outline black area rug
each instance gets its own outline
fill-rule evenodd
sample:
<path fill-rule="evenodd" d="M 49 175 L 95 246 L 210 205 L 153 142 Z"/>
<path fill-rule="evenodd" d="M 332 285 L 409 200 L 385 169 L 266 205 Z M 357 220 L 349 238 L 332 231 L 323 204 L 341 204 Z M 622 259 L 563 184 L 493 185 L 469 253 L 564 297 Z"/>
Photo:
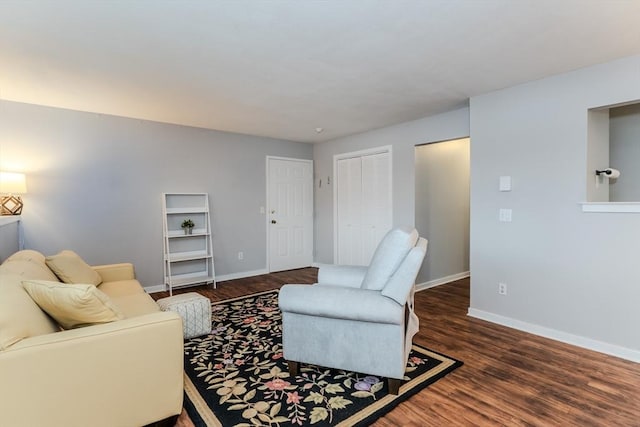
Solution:
<path fill-rule="evenodd" d="M 330 426 L 367 426 L 401 402 L 462 365 L 459 361 L 414 344 L 407 366 L 406 375 L 398 396 L 388 395 L 386 378 L 301 364 L 301 374 L 293 379 L 289 376 L 286 362 L 282 355 L 281 315 L 277 303 L 278 291 L 271 291 L 212 304 L 212 334 L 185 341 L 185 408 L 195 426 L 256 426 L 260 425 L 283 426 L 297 425 Z"/>

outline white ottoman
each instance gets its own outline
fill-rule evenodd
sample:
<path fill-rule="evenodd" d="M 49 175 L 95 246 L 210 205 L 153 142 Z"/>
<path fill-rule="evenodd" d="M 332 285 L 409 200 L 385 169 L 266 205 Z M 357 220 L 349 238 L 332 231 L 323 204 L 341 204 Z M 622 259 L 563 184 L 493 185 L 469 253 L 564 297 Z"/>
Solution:
<path fill-rule="evenodd" d="M 173 311 L 178 313 L 183 319 L 183 330 L 185 339 L 207 334 L 211 333 L 211 326 L 212 322 L 211 315 L 211 303 L 208 298 L 194 292 L 190 292 L 159 299 L 157 303 L 162 311 Z"/>

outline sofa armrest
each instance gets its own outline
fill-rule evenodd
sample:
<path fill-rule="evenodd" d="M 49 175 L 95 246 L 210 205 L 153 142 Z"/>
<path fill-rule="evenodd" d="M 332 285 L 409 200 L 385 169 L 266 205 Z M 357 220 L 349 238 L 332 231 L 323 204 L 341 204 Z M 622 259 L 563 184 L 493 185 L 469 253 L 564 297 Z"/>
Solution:
<path fill-rule="evenodd" d="M 50 425 L 85 426 L 145 425 L 180 413 L 182 408 L 183 388 L 183 346 L 182 323 L 180 316 L 172 312 L 159 312 L 115 322 L 27 338 L 0 353 L 0 376 L 2 383 L 0 390 L 0 412 L 4 425 Z"/>
<path fill-rule="evenodd" d="M 319 267 L 318 274 L 318 283 L 323 284 L 328 284 L 338 286 L 343 286 L 356 288 L 360 288 L 367 271 L 368 267 L 362 266 L 338 265 L 324 264 Z"/>
<path fill-rule="evenodd" d="M 117 264 L 101 265 L 92 267 L 101 277 L 103 282 L 108 282 L 124 280 L 128 280 L 135 279 L 135 273 L 134 269 L 133 264 L 129 263 L 119 263 Z"/>
<path fill-rule="evenodd" d="M 397 303 L 392 299 L 382 296 L 379 291 L 317 284 L 312 286 L 304 285 L 286 285 L 281 288 L 278 299 L 280 308 L 283 313 L 287 312 L 312 316 L 379 323 L 400 324 L 404 323 L 404 306 Z"/>

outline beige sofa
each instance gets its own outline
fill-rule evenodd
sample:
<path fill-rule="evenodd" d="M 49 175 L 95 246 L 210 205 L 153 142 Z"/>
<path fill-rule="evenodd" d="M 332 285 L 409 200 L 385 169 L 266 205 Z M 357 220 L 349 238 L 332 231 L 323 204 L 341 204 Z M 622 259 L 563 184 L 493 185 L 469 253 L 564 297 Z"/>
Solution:
<path fill-rule="evenodd" d="M 36 251 L 24 250 L 14 254 L 0 265 L 0 426 L 109 426 L 142 426 L 181 413 L 183 396 L 183 337 L 181 318 L 174 312 L 162 312 L 135 278 L 132 264 L 118 264 L 93 267 L 103 281 L 97 288 L 105 293 L 124 315 L 125 319 L 73 329 L 63 330 L 33 301 L 22 285 L 23 279 L 59 281 L 46 264 L 44 256 Z"/>

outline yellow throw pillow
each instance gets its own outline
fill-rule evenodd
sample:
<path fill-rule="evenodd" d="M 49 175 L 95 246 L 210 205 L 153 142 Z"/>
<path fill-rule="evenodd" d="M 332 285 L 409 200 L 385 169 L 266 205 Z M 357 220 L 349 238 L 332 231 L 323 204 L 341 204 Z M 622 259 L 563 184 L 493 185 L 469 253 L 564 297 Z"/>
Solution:
<path fill-rule="evenodd" d="M 79 256 L 74 252 L 70 250 L 64 250 L 55 255 L 46 257 L 46 264 L 56 275 L 61 280 L 66 283 L 92 284 L 96 286 L 103 282 L 101 276 L 94 270 Z"/>
<path fill-rule="evenodd" d="M 124 319 L 124 315 L 120 311 L 110 300 L 108 296 L 91 284 L 62 284 L 58 282 L 39 280 L 27 280 L 22 282 L 24 288 L 38 306 L 53 318 L 65 329 L 70 329 L 92 324 L 112 322 L 120 319 Z"/>

